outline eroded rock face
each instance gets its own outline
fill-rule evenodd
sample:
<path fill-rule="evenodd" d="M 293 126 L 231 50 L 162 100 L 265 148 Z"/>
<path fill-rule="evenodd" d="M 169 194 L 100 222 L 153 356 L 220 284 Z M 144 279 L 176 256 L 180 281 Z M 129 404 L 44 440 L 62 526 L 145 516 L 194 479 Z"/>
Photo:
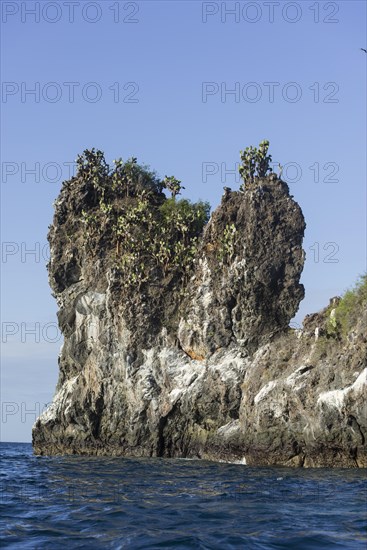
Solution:
<path fill-rule="evenodd" d="M 301 244 L 305 225 L 300 208 L 289 195 L 288 185 L 274 177 L 259 180 L 244 193 L 227 193 L 205 229 L 192 271 L 184 282 L 171 279 L 158 286 L 154 281 L 134 292 L 126 292 L 115 266 L 116 244 L 111 237 L 108 222 L 93 239 L 84 231 L 80 218 L 87 198 L 77 182 L 64 188 L 57 202 L 54 222 L 50 230 L 51 261 L 49 267 L 50 283 L 59 305 L 58 317 L 64 340 L 59 359 L 60 377 L 53 402 L 37 421 L 33 430 L 33 445 L 36 454 L 96 454 L 138 456 L 194 457 L 222 460 L 236 460 L 252 465 L 277 464 L 301 466 L 366 466 L 366 408 L 363 396 L 366 385 L 366 311 L 361 316 L 348 341 L 337 343 L 323 354 L 315 338 L 315 323 L 322 333 L 329 314 L 327 309 L 308 322 L 302 332 L 287 328 L 305 292 L 299 282 L 304 260 Z"/>
<path fill-rule="evenodd" d="M 290 198 L 288 186 L 274 177 L 259 181 L 244 194 L 233 192 L 224 196 L 222 203 L 214 213 L 205 231 L 202 248 L 198 260 L 198 267 L 193 278 L 189 296 L 185 304 L 185 314 L 180 321 L 178 335 L 181 346 L 190 356 L 206 358 L 218 349 L 225 348 L 234 343 L 251 352 L 276 333 L 287 328 L 290 320 L 295 314 L 304 295 L 304 287 L 299 283 L 304 261 L 302 242 L 305 225 L 302 213 L 298 205 Z"/>

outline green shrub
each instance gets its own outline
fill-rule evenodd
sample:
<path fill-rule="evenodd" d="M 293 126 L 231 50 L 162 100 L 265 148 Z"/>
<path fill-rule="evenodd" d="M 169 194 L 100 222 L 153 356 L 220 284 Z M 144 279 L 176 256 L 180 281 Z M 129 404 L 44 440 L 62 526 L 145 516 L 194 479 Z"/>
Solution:
<path fill-rule="evenodd" d="M 345 338 L 349 332 L 356 324 L 361 314 L 361 312 L 367 305 L 367 273 L 359 278 L 354 288 L 347 290 L 340 301 L 334 309 L 332 316 L 332 308 L 329 314 L 329 318 L 327 324 L 327 333 L 329 337 Z"/>
<path fill-rule="evenodd" d="M 173 200 L 179 194 L 181 194 L 181 190 L 185 188 L 181 185 L 181 181 L 177 179 L 173 176 L 168 177 L 166 175 L 162 183 L 164 188 L 168 189 L 171 193 Z"/>
<path fill-rule="evenodd" d="M 114 161 L 115 167 L 111 174 L 111 187 L 116 197 L 116 193 L 121 196 L 126 197 L 140 195 L 147 195 L 157 193 L 161 193 L 164 186 L 157 176 L 155 172 L 151 171 L 148 166 L 139 165 L 136 158 L 132 157 L 125 162 L 120 158 Z"/>
<path fill-rule="evenodd" d="M 349 331 L 356 322 L 360 316 L 362 307 L 366 305 L 367 297 L 367 275 L 363 275 L 359 280 L 353 289 L 347 291 L 338 305 L 335 312 L 336 322 L 340 324 L 344 336 Z"/>
<path fill-rule="evenodd" d="M 234 223 L 230 224 L 227 224 L 225 228 L 219 245 L 218 252 L 218 259 L 221 265 L 228 263 L 232 260 L 235 250 L 235 246 L 237 234 L 237 230 L 235 224 Z"/>
<path fill-rule="evenodd" d="M 265 177 L 270 172 L 272 172 L 272 168 L 269 167 L 272 160 L 272 156 L 268 155 L 269 141 L 264 139 L 260 144 L 258 148 L 251 146 L 240 152 L 242 164 L 240 165 L 239 170 L 240 175 L 243 180 L 243 183 L 239 189 L 244 190 L 245 185 L 254 181 L 255 177 Z"/>
<path fill-rule="evenodd" d="M 92 248 L 93 239 L 102 239 L 105 244 L 107 238 L 116 251 L 115 256 L 116 266 L 120 271 L 123 286 L 140 285 L 149 280 L 158 282 L 160 278 L 170 275 L 177 277 L 185 276 L 190 270 L 199 245 L 199 239 L 209 218 L 210 208 L 209 203 L 201 201 L 193 203 L 186 199 L 176 200 L 176 196 L 184 189 L 179 180 L 172 176 L 161 181 L 148 167 L 139 165 L 135 156 L 124 162 L 121 158 L 114 161 L 114 169 L 110 169 L 101 151 L 93 149 L 84 151 L 77 159 L 78 170 L 76 178 L 81 186 L 83 193 L 83 207 L 81 219 L 84 226 L 86 239 Z M 171 191 L 172 197 L 168 199 L 163 192 L 163 188 Z"/>
<path fill-rule="evenodd" d="M 209 203 L 200 201 L 193 204 L 188 199 L 183 199 L 176 201 L 174 196 L 166 201 L 159 207 L 159 216 L 156 231 L 157 237 L 153 243 L 156 248 L 156 258 L 162 258 L 160 264 L 163 269 L 164 275 L 166 275 L 170 267 L 174 266 L 184 272 L 188 270 L 192 263 L 197 251 L 199 238 L 209 218 L 210 208 Z"/>
<path fill-rule="evenodd" d="M 138 200 L 119 214 L 114 230 L 124 253 L 120 265 L 124 274 L 125 286 L 132 284 L 147 282 L 152 272 L 158 270 L 164 278 L 169 272 L 184 275 L 191 266 L 197 251 L 199 239 L 204 227 L 208 220 L 210 207 L 208 203 L 200 202 L 193 204 L 185 199 L 178 201 L 173 198 L 167 199 L 158 207 L 150 203 L 147 198 Z"/>

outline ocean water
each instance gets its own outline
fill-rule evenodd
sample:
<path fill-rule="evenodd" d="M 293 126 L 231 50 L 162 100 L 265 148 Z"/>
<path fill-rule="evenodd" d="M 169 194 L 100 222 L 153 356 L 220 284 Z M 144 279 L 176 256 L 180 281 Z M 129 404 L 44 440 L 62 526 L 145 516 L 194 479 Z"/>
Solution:
<path fill-rule="evenodd" d="M 20 548 L 53 550 L 70 548 L 107 549 L 156 549 L 160 548 L 203 549 L 285 549 L 300 550 L 328 549 L 367 550 L 367 489 L 366 470 L 325 469 L 254 468 L 241 465 L 192 460 L 65 457 L 34 457 L 30 444 L 1 443 L 1 548 Z"/>

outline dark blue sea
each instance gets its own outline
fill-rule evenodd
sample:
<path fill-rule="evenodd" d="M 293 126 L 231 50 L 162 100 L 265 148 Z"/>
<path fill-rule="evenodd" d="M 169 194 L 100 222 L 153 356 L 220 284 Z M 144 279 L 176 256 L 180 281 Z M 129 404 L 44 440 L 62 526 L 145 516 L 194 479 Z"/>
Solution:
<path fill-rule="evenodd" d="M 326 549 L 367 550 L 367 491 L 366 470 L 324 469 L 253 468 L 241 465 L 192 460 L 65 457 L 34 457 L 30 444 L 1 443 L 1 548 L 32 549 L 157 549 L 161 548 L 200 549 L 281 549 L 304 550 Z"/>

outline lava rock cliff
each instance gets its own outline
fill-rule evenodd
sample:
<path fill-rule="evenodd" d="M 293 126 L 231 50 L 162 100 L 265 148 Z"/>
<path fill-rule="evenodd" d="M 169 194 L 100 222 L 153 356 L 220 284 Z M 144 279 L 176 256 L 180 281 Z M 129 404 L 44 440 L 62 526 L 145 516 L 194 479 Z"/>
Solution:
<path fill-rule="evenodd" d="M 287 184 L 273 174 L 257 180 L 240 192 L 227 190 L 203 230 L 192 225 L 189 242 L 192 258 L 184 266 L 178 261 L 169 269 L 155 260 L 154 246 L 135 275 L 135 256 L 125 249 L 127 225 L 117 232 L 120 211 L 136 210 L 133 241 L 145 239 L 153 225 L 155 213 L 167 203 L 161 188 L 141 185 L 140 203 L 132 190 L 124 194 L 102 185 L 91 185 L 87 177 L 76 177 L 65 183 L 55 206 L 55 217 L 49 232 L 51 259 L 48 267 L 50 283 L 59 307 L 58 320 L 65 339 L 59 357 L 59 379 L 53 402 L 33 426 L 33 443 L 35 454 L 83 454 L 125 456 L 186 457 L 236 461 L 251 465 L 330 466 L 367 466 L 366 443 L 367 426 L 364 393 L 366 386 L 366 313 L 364 307 L 345 337 L 329 339 L 333 302 L 321 312 L 305 319 L 303 329 L 295 330 L 288 327 L 305 293 L 299 282 L 304 262 L 302 243 L 305 225 L 301 209 L 290 195 Z M 159 246 L 173 247 L 172 242 L 163 243 Z M 139 218 L 145 207 L 147 214 Z"/>

